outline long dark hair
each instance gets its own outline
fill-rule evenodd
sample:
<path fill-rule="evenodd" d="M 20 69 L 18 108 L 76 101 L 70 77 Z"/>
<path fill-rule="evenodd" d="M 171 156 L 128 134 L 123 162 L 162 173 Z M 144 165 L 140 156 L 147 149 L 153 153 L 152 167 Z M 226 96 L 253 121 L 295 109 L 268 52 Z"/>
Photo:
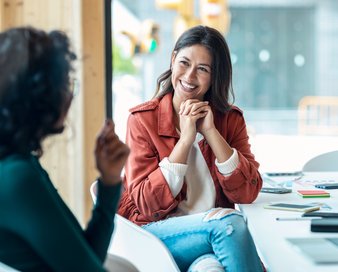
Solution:
<path fill-rule="evenodd" d="M 205 100 L 209 101 L 210 105 L 217 110 L 221 112 L 227 111 L 234 100 L 234 96 L 232 84 L 232 67 L 229 48 L 222 34 L 215 29 L 205 26 L 200 25 L 189 29 L 180 36 L 176 43 L 172 54 L 177 54 L 181 49 L 198 44 L 203 46 L 208 49 L 212 57 L 212 67 L 211 86 L 205 96 Z M 160 75 L 157 81 L 157 87 L 155 95 L 156 97 L 160 97 L 166 94 L 174 91 L 171 80 L 172 71 L 171 73 L 171 66 L 169 69 Z"/>
<path fill-rule="evenodd" d="M 38 154 L 42 154 L 41 142 L 43 138 L 50 134 L 62 132 L 62 128 L 55 128 L 56 123 L 64 112 L 66 97 L 70 89 L 70 73 L 73 69 L 72 62 L 76 58 L 74 53 L 70 50 L 69 40 L 65 34 L 59 31 L 53 31 L 49 33 L 29 27 L 11 28 L 0 34 L 0 145 L 0 158 L 13 153 L 29 154 L 34 151 Z"/>

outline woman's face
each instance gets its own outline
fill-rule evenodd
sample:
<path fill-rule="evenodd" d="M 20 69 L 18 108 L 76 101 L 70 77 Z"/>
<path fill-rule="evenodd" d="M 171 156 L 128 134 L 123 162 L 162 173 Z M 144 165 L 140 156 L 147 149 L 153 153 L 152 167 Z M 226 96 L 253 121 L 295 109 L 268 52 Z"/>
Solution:
<path fill-rule="evenodd" d="M 212 58 L 208 50 L 203 45 L 193 45 L 193 46 L 182 48 L 178 53 L 174 52 L 172 59 L 172 74 L 171 78 L 174 91 L 174 103 L 178 106 L 184 101 L 188 99 L 198 99 L 202 101 L 211 84 L 211 74 Z"/>
<path fill-rule="evenodd" d="M 70 92 L 65 92 L 64 102 L 63 103 L 61 107 L 61 112 L 60 117 L 55 124 L 54 128 L 61 133 L 63 131 L 64 127 L 65 120 L 67 116 L 68 112 L 69 109 L 73 98 L 73 94 Z"/>

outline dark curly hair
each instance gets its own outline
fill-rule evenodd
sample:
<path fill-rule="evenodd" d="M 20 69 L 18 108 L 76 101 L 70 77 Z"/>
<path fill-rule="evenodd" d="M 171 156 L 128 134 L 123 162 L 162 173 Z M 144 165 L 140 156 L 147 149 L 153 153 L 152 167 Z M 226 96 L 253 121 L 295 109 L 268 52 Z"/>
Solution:
<path fill-rule="evenodd" d="M 61 132 L 64 128 L 56 128 L 55 125 L 65 111 L 66 96 L 70 91 L 70 72 L 73 71 L 72 62 L 77 58 L 71 50 L 69 40 L 63 32 L 58 31 L 46 32 L 29 27 L 11 28 L 0 34 L 0 148 L 0 158 L 14 153 L 27 154 L 34 152 L 38 155 L 42 154 L 41 141 L 48 135 Z"/>
<path fill-rule="evenodd" d="M 209 51 L 212 58 L 211 86 L 204 98 L 205 100 L 209 101 L 211 106 L 220 112 L 224 112 L 230 109 L 230 105 L 234 102 L 234 94 L 232 84 L 232 67 L 229 49 L 225 39 L 221 33 L 215 29 L 207 26 L 200 25 L 191 28 L 184 32 L 178 39 L 173 50 L 173 54 L 178 53 L 181 49 L 195 45 L 202 45 Z M 171 80 L 172 70 L 171 72 L 171 66 L 169 69 L 160 75 L 157 81 L 157 88 L 155 96 L 160 97 L 166 94 L 174 91 Z"/>

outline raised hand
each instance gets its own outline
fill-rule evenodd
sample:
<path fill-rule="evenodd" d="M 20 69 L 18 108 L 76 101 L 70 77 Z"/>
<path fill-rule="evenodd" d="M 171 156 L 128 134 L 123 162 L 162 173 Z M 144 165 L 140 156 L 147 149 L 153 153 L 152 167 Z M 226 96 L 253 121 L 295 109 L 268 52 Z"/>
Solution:
<path fill-rule="evenodd" d="M 210 106 L 208 104 L 204 109 L 206 113 L 206 114 L 204 117 L 197 120 L 197 131 L 203 135 L 205 137 L 206 137 L 208 132 L 214 129 L 216 129 L 214 122 L 214 118 L 213 113 Z"/>
<path fill-rule="evenodd" d="M 126 161 L 129 154 L 129 149 L 127 145 L 120 141 L 114 130 L 114 124 L 112 120 L 107 120 L 104 125 L 97 137 L 96 142 L 95 152 L 96 166 L 101 176 L 102 182 L 108 185 L 118 184 L 121 180 L 121 173 Z"/>
<path fill-rule="evenodd" d="M 197 130 L 197 121 L 204 118 L 207 114 L 208 102 L 204 101 L 200 101 L 196 99 L 190 99 L 181 103 L 180 107 L 179 116 L 179 123 L 181 134 L 181 139 L 185 140 L 191 144 L 194 142 L 196 136 Z"/>

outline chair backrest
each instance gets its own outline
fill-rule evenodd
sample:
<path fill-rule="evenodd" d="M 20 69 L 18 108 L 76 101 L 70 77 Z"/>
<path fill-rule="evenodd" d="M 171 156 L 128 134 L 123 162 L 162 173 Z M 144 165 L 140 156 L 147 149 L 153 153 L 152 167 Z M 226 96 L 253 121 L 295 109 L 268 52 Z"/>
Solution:
<path fill-rule="evenodd" d="M 121 216 L 117 214 L 115 216 L 115 225 L 114 232 L 109 249 L 109 253 L 122 257 L 133 263 L 141 272 L 178 272 L 180 271 L 175 261 L 170 252 L 161 240 L 149 232 Z M 94 203 L 95 203 L 97 190 L 95 181 L 90 188 L 90 192 Z"/>
<path fill-rule="evenodd" d="M 305 135 L 338 135 L 338 97 L 332 96 L 305 96 L 299 101 L 298 108 L 298 115 L 299 133 Z"/>
<path fill-rule="evenodd" d="M 334 151 L 333 151 L 321 154 L 311 159 L 307 162 L 305 164 L 303 167 L 302 171 L 307 172 L 337 172 L 338 170 L 338 150 Z"/>

